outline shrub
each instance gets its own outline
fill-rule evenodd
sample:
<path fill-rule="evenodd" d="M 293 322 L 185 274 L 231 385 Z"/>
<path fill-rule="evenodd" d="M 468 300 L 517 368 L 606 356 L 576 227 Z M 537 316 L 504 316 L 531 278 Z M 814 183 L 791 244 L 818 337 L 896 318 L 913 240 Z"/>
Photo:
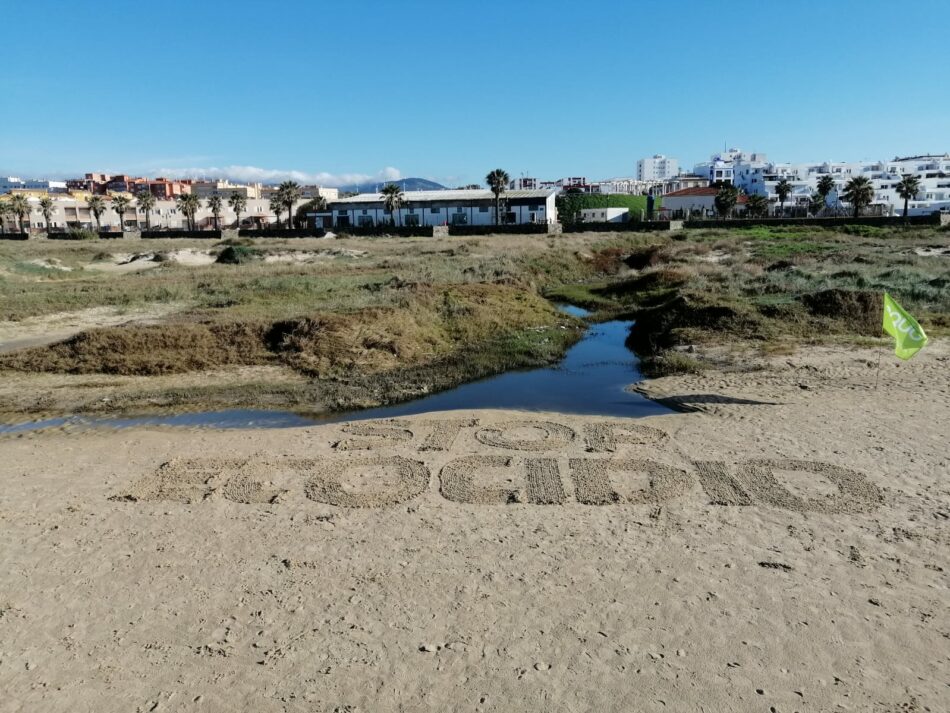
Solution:
<path fill-rule="evenodd" d="M 70 228 L 64 235 L 62 239 L 71 240 L 95 240 L 99 238 L 99 234 L 92 230 L 80 228 Z"/>
<path fill-rule="evenodd" d="M 245 264 L 261 257 L 258 250 L 242 245 L 229 245 L 217 257 L 216 262 L 222 264 Z"/>
<path fill-rule="evenodd" d="M 700 361 L 680 352 L 666 351 L 659 354 L 646 356 L 640 360 L 640 370 L 643 375 L 652 378 L 683 374 L 694 374 L 702 372 L 706 367 Z"/>

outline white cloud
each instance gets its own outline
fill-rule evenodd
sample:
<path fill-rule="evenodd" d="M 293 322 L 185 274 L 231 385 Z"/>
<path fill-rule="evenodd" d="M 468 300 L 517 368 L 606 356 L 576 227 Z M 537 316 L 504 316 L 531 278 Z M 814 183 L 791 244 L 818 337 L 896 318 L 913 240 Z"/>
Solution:
<path fill-rule="evenodd" d="M 189 178 L 226 179 L 237 182 L 256 183 L 270 183 L 288 180 L 296 181 L 300 183 L 336 186 L 378 181 L 387 181 L 398 180 L 403 176 L 397 168 L 387 167 L 372 175 L 356 173 L 348 174 L 334 174 L 326 172 L 311 173 L 295 170 L 272 169 L 250 166 L 231 165 L 222 167 L 159 168 L 154 171 L 155 175 L 173 178 Z"/>

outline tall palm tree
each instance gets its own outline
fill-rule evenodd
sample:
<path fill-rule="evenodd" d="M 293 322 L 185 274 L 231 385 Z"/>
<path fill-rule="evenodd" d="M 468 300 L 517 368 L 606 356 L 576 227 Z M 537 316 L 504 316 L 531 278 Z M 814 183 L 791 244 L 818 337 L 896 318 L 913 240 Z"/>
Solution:
<path fill-rule="evenodd" d="M 101 216 L 105 209 L 105 203 L 103 198 L 98 195 L 91 195 L 86 201 L 88 208 L 92 214 L 96 222 L 97 228 L 97 232 L 101 232 Z"/>
<path fill-rule="evenodd" d="M 288 214 L 288 222 L 287 227 L 293 229 L 293 206 L 301 197 L 301 189 L 298 183 L 294 181 L 283 181 L 278 188 L 278 196 L 280 196 L 282 204 L 287 208 Z"/>
<path fill-rule="evenodd" d="M 754 194 L 749 196 L 746 205 L 746 209 L 750 216 L 755 218 L 762 217 L 768 213 L 768 200 L 765 196 Z"/>
<path fill-rule="evenodd" d="M 486 179 L 486 183 L 494 195 L 495 205 L 495 224 L 499 225 L 500 201 L 501 195 L 506 189 L 510 181 L 510 176 L 505 170 L 498 168 L 487 174 Z"/>
<path fill-rule="evenodd" d="M 29 215 L 30 209 L 28 200 L 26 196 L 22 194 L 14 194 L 10 200 L 10 205 L 13 214 L 17 217 L 19 225 L 19 230 L 21 233 L 25 232 L 23 222 L 24 218 Z"/>
<path fill-rule="evenodd" d="M 857 176 L 848 181 L 842 194 L 842 198 L 853 206 L 853 217 L 858 218 L 862 209 L 867 206 L 873 201 L 874 191 L 872 183 L 867 177 L 861 176 Z"/>
<path fill-rule="evenodd" d="M 219 230 L 219 221 L 223 203 L 222 198 L 216 194 L 212 194 L 207 200 L 208 208 L 211 210 L 214 222 L 215 230 Z"/>
<path fill-rule="evenodd" d="M 196 231 L 195 215 L 201 204 L 200 200 L 196 194 L 187 193 L 183 193 L 176 198 L 176 202 L 179 208 L 185 216 L 189 230 Z"/>
<path fill-rule="evenodd" d="M 116 213 L 118 214 L 120 223 L 119 227 L 121 232 L 124 232 L 125 228 L 124 221 L 124 215 L 131 203 L 131 199 L 125 195 L 117 194 L 112 197 L 111 202 L 111 206 Z"/>
<path fill-rule="evenodd" d="M 776 195 L 778 196 L 780 204 L 780 212 L 784 214 L 784 203 L 792 192 L 792 185 L 784 178 L 776 184 L 775 189 Z"/>
<path fill-rule="evenodd" d="M 151 230 L 150 219 L 150 212 L 155 206 L 156 202 L 156 198 L 148 189 L 144 189 L 137 194 L 136 199 L 138 207 L 145 211 L 146 231 Z"/>
<path fill-rule="evenodd" d="M 811 195 L 809 202 L 809 211 L 817 218 L 826 205 L 826 196 L 822 196 L 820 192 L 816 192 Z"/>
<path fill-rule="evenodd" d="M 51 219 L 54 208 L 54 200 L 49 196 L 47 195 L 40 198 L 39 203 L 39 207 L 45 222 L 47 234 L 49 235 Z"/>
<path fill-rule="evenodd" d="M 903 213 L 903 217 L 906 222 L 908 216 L 908 208 L 909 200 L 915 198 L 920 189 L 920 180 L 918 176 L 911 174 L 905 174 L 902 179 L 895 187 L 898 194 L 904 201 Z"/>
<path fill-rule="evenodd" d="M 236 228 L 240 230 L 240 221 L 241 215 L 246 208 L 247 204 L 247 199 L 245 195 L 237 191 L 231 193 L 228 199 L 228 203 L 231 208 L 236 214 Z"/>
<path fill-rule="evenodd" d="M 394 183 L 389 183 L 383 187 L 382 194 L 384 197 L 384 205 L 386 210 L 393 214 L 398 211 L 399 215 L 399 221 L 401 224 L 401 208 L 404 202 L 404 195 L 402 187 L 398 184 Z M 396 221 L 393 217 L 393 224 L 396 225 Z"/>
<path fill-rule="evenodd" d="M 737 203 L 739 198 L 739 193 L 737 188 L 730 184 L 726 184 L 721 187 L 714 200 L 715 207 L 718 214 L 721 219 L 727 219 Z"/>
<path fill-rule="evenodd" d="M 281 223 L 280 215 L 284 205 L 283 198 L 278 191 L 277 193 L 273 194 L 269 201 L 269 208 L 275 215 L 277 220 L 276 227 L 279 228 Z"/>

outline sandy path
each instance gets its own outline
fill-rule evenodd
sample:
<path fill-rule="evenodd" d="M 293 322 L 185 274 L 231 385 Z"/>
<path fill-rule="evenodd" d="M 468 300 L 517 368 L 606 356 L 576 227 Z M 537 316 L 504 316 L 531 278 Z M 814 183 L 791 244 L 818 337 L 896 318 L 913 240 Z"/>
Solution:
<path fill-rule="evenodd" d="M 163 303 L 134 308 L 125 308 L 106 306 L 68 312 L 55 313 L 13 321 L 0 321 L 0 354 L 23 348 L 51 344 L 68 338 L 85 330 L 99 327 L 116 326 L 134 323 L 143 324 L 153 323 L 186 307 L 184 303 Z"/>
<path fill-rule="evenodd" d="M 491 411 L 411 418 L 396 426 L 374 423 L 256 432 L 141 430 L 113 433 L 48 433 L 0 440 L 0 691 L 0 711 L 388 711 L 392 710 L 531 711 L 935 711 L 948 709 L 950 524 L 948 347 L 939 343 L 908 365 L 887 364 L 877 391 L 864 353 L 819 349 L 776 372 L 710 375 L 653 381 L 656 394 L 706 399 L 709 411 L 619 423 L 598 418 Z M 479 425 L 452 427 L 459 418 Z"/>

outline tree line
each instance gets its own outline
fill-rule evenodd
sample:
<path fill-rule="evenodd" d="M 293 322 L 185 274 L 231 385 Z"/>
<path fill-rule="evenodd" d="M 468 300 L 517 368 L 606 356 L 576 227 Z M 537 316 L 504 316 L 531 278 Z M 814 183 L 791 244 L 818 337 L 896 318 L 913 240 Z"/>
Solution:
<path fill-rule="evenodd" d="M 145 213 L 145 230 L 152 230 L 151 215 L 158 200 L 148 189 L 143 189 L 133 197 L 122 194 L 115 194 L 109 198 L 99 195 L 91 195 L 86 200 L 86 205 L 96 224 L 97 232 L 102 230 L 101 217 L 110 206 L 119 218 L 120 226 L 124 229 L 126 212 L 136 209 Z M 285 181 L 279 185 L 277 191 L 272 195 L 269 206 L 276 216 L 280 225 L 282 212 L 287 211 L 287 227 L 294 227 L 293 206 L 302 198 L 302 190 L 299 184 L 293 181 Z M 25 232 L 24 221 L 30 214 L 31 209 L 27 196 L 15 193 L 9 200 L 0 200 L 0 227 L 6 215 L 12 215 L 16 217 L 20 232 Z M 175 197 L 176 206 L 186 218 L 188 230 L 197 230 L 196 215 L 202 206 L 202 201 L 196 194 L 186 193 Z M 234 191 L 227 197 L 226 202 L 236 216 L 235 226 L 240 226 L 241 216 L 247 208 L 247 196 L 239 191 Z M 225 200 L 221 195 L 211 195 L 204 202 L 207 208 L 211 211 L 215 230 L 219 229 Z M 39 210 L 44 219 L 48 233 L 55 205 L 49 195 L 39 198 Z M 325 200 L 320 196 L 308 202 L 307 207 L 315 209 L 325 209 Z"/>

